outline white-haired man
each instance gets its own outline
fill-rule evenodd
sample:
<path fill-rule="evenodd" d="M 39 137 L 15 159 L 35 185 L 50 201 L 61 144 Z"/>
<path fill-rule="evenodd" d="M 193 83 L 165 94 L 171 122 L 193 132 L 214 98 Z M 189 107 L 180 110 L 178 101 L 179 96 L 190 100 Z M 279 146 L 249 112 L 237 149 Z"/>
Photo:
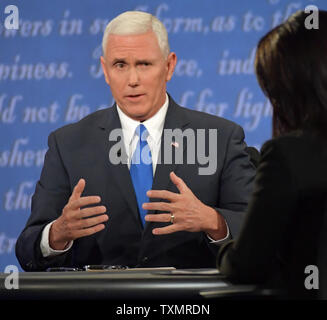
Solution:
<path fill-rule="evenodd" d="M 31 216 L 17 242 L 16 254 L 24 270 L 42 270 L 51 266 L 73 266 L 78 267 L 90 264 L 126 265 L 130 267 L 171 266 L 179 268 L 196 267 L 214 267 L 218 242 L 237 235 L 252 187 L 255 170 L 245 150 L 244 133 L 238 125 L 226 120 L 178 106 L 166 92 L 166 84 L 172 77 L 177 60 L 175 52 L 170 52 L 166 30 L 160 21 L 148 13 L 134 11 L 121 14 L 109 23 L 103 36 L 103 55 L 101 61 L 106 81 L 116 102 L 111 108 L 93 113 L 77 123 L 60 128 L 49 136 L 49 146 L 40 180 L 37 185 L 33 200 Z M 169 161 L 166 153 L 173 151 L 184 156 L 197 151 L 202 147 L 209 152 L 214 151 L 215 170 L 209 174 L 199 174 L 203 163 L 197 157 L 195 161 L 176 161 L 176 157 Z M 112 160 L 112 151 L 118 143 L 110 138 L 114 130 L 121 130 L 121 147 L 115 155 L 124 155 L 126 160 L 118 163 Z M 198 137 L 183 145 L 183 134 L 179 137 L 165 134 L 177 129 L 181 132 L 203 133 L 201 142 Z M 148 150 L 149 162 L 135 161 L 137 153 L 143 155 L 143 150 Z M 220 135 L 212 143 L 210 139 L 212 130 Z"/>

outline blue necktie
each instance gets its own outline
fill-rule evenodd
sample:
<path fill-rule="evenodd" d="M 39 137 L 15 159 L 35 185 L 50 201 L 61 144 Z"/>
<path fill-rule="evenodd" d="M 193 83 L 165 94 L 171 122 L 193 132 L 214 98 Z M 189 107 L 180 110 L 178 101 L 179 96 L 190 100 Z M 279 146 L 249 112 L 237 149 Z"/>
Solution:
<path fill-rule="evenodd" d="M 138 135 L 139 139 L 136 149 L 132 157 L 130 169 L 130 173 L 132 180 L 137 200 L 141 220 L 144 227 L 145 221 L 145 217 L 147 210 L 142 209 L 142 203 L 149 202 L 149 198 L 146 196 L 146 192 L 152 188 L 153 178 L 153 174 L 151 152 L 147 142 L 148 132 L 143 124 L 140 124 L 136 129 L 135 134 Z"/>

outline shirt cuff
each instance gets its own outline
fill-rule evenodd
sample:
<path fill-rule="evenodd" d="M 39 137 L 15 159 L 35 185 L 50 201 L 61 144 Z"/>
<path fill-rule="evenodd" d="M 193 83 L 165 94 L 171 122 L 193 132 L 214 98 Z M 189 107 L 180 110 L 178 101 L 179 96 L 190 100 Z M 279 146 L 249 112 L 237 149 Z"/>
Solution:
<path fill-rule="evenodd" d="M 43 257 L 51 257 L 59 255 L 66 252 L 72 247 L 73 243 L 73 241 L 71 241 L 68 245 L 66 249 L 62 250 L 55 250 L 50 247 L 49 242 L 49 234 L 50 228 L 52 224 L 54 221 L 50 223 L 46 225 L 46 226 L 43 230 L 41 239 L 40 246 Z"/>
<path fill-rule="evenodd" d="M 221 245 L 224 241 L 229 240 L 230 240 L 230 233 L 228 225 L 226 221 L 225 221 L 227 228 L 227 233 L 226 237 L 225 237 L 222 239 L 216 240 L 212 239 L 207 233 L 207 236 L 210 241 L 210 243 L 218 245 Z"/>

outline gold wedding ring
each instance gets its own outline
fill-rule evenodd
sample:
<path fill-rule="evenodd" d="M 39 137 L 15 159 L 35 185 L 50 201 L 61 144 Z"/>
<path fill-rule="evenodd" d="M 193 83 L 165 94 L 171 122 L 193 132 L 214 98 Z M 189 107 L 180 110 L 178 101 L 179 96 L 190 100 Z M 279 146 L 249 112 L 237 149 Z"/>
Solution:
<path fill-rule="evenodd" d="M 172 214 L 171 213 L 170 223 L 172 223 L 173 225 L 174 221 L 175 216 Z"/>

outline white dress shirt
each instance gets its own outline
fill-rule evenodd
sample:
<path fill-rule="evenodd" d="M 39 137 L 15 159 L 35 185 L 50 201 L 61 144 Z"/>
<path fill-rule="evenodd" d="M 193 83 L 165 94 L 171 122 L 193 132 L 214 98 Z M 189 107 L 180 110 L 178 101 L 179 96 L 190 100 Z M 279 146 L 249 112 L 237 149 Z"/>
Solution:
<path fill-rule="evenodd" d="M 149 134 L 147 138 L 147 142 L 151 151 L 153 171 L 153 176 L 154 176 L 158 159 L 161 143 L 161 138 L 166 115 L 168 109 L 169 101 L 167 93 L 165 102 L 155 115 L 142 123 L 146 128 Z M 122 111 L 117 104 L 117 109 L 121 124 L 123 133 L 124 144 L 128 159 L 128 168 L 130 168 L 131 159 L 137 145 L 139 137 L 134 133 L 140 122 L 130 118 Z M 72 240 L 64 250 L 53 250 L 49 244 L 49 231 L 53 221 L 46 226 L 43 231 L 40 245 L 43 256 L 46 257 L 58 255 L 67 251 L 72 247 L 73 242 Z M 212 243 L 220 244 L 223 241 L 229 239 L 229 229 L 227 225 L 228 233 L 224 239 L 214 240 L 208 236 Z"/>
<path fill-rule="evenodd" d="M 158 159 L 161 143 L 161 138 L 165 119 L 168 108 L 169 100 L 166 94 L 166 99 L 164 105 L 160 108 L 156 114 L 149 119 L 141 123 L 146 127 L 149 134 L 147 138 L 147 142 L 149 146 L 151 153 L 152 162 L 153 170 L 153 176 L 154 176 Z M 125 149 L 127 153 L 128 159 L 128 168 L 130 168 L 131 159 L 134 152 L 137 146 L 139 138 L 135 133 L 136 128 L 139 126 L 140 122 L 132 119 L 127 116 L 117 105 L 117 109 L 121 124 L 123 133 L 124 143 Z"/>

